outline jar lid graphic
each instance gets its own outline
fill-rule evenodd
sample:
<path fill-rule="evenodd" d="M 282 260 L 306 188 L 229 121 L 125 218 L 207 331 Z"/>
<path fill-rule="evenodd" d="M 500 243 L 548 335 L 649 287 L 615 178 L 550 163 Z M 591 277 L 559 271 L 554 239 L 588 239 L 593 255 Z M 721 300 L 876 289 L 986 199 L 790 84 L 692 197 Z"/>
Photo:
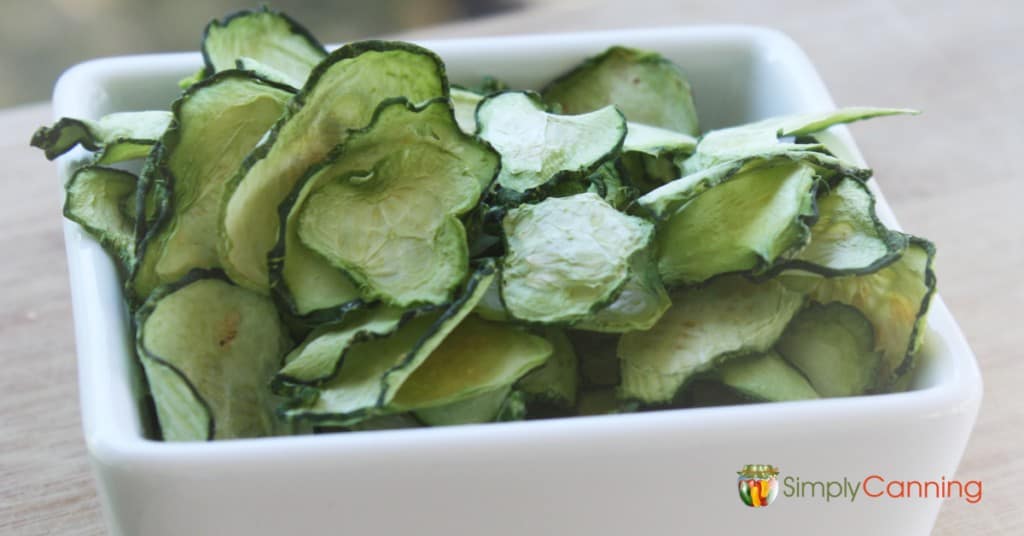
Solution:
<path fill-rule="evenodd" d="M 760 464 L 747 464 L 736 474 L 746 478 L 766 479 L 776 477 L 780 472 L 778 468 L 772 465 Z"/>

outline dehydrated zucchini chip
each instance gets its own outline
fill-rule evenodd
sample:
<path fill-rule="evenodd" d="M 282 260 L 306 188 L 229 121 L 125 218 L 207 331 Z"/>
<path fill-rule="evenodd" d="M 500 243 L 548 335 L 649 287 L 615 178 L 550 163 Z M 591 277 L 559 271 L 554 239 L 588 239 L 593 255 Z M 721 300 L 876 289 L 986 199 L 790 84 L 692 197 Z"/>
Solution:
<path fill-rule="evenodd" d="M 881 353 L 875 350 L 875 335 L 871 324 L 856 308 L 836 302 L 825 304 L 813 304 L 796 315 L 776 345 L 777 351 L 806 377 L 817 393 L 824 397 L 852 396 L 867 393 L 878 385 Z"/>
<path fill-rule="evenodd" d="M 522 205 L 508 211 L 503 221 L 508 252 L 502 262 L 501 291 L 503 300 L 510 314 L 520 320 L 544 323 L 571 323 L 585 319 L 594 311 L 613 300 L 630 278 L 633 257 L 647 248 L 653 234 L 653 225 L 643 219 L 626 215 L 616 210 L 594 193 L 585 193 L 562 198 L 549 198 L 535 205 Z"/>
<path fill-rule="evenodd" d="M 699 283 L 719 274 L 738 272 L 763 273 L 772 267 L 777 260 L 797 251 L 806 244 L 810 236 L 809 225 L 816 215 L 814 203 L 817 184 L 815 168 L 807 163 L 785 159 L 778 159 L 753 166 L 745 166 L 689 201 L 667 219 L 659 223 L 656 237 L 658 257 L 658 270 L 664 282 L 669 285 Z"/>
<path fill-rule="evenodd" d="M 462 88 L 452 87 L 450 91 L 450 98 L 456 121 L 462 131 L 473 136 L 477 131 L 476 117 L 476 109 L 479 103 L 484 99 L 483 95 Z"/>
<path fill-rule="evenodd" d="M 787 269 L 795 269 L 831 276 L 871 273 L 897 260 L 909 242 L 906 235 L 888 229 L 878 218 L 875 212 L 875 199 L 868 187 L 860 180 L 845 178 L 818 199 L 818 219 L 811 228 L 810 243 L 780 267 Z"/>
<path fill-rule="evenodd" d="M 626 123 L 621 113 L 611 106 L 580 115 L 562 115 L 547 113 L 537 95 L 524 92 L 504 92 L 489 96 L 480 103 L 476 111 L 478 135 L 492 145 L 501 156 L 501 169 L 497 181 L 502 188 L 522 193 L 571 177 L 584 177 L 597 169 L 600 165 L 616 156 L 626 136 Z"/>
<path fill-rule="evenodd" d="M 220 257 L 226 272 L 237 283 L 264 293 L 270 290 L 267 256 L 277 241 L 281 222 L 277 210 L 310 167 L 320 162 L 354 130 L 362 129 L 370 123 L 379 104 L 389 98 L 403 97 L 416 104 L 449 95 L 442 61 L 432 52 L 408 43 L 367 41 L 347 45 L 336 50 L 317 66 L 300 93 L 293 98 L 284 114 L 265 139 L 247 158 L 229 184 L 221 211 L 221 230 Z"/>
<path fill-rule="evenodd" d="M 610 105 L 616 106 L 630 121 L 665 128 L 693 136 L 699 133 L 697 117 L 690 86 L 680 69 L 658 53 L 616 46 L 595 57 L 590 58 L 549 84 L 541 91 L 545 102 L 560 106 L 563 113 L 576 114 L 588 112 Z"/>
<path fill-rule="evenodd" d="M 804 304 L 804 296 L 773 280 L 755 284 L 740 276 L 727 276 L 714 279 L 704 286 L 681 289 L 672 294 L 672 305 L 651 330 L 626 333 L 619 340 L 618 353 L 622 366 L 621 396 L 651 404 L 669 403 L 686 383 L 697 374 L 709 370 L 728 359 L 741 355 L 769 350 L 779 338 L 791 319 Z"/>
<path fill-rule="evenodd" d="M 272 301 L 265 297 L 234 285 L 215 273 L 196 271 L 181 281 L 157 290 L 136 314 L 136 344 L 154 399 L 163 439 L 173 441 L 222 439 L 271 435 L 278 431 L 268 382 L 280 364 L 281 357 L 291 344 Z"/>
<path fill-rule="evenodd" d="M 752 123 L 708 132 L 701 138 L 693 155 L 684 162 L 684 171 L 689 174 L 732 160 L 783 153 L 795 150 L 824 150 L 822 145 L 781 142 L 781 137 L 809 135 L 832 126 L 881 116 L 919 113 L 914 110 L 864 107 L 850 107 L 832 111 L 775 117 Z"/>
<path fill-rule="evenodd" d="M 469 279 L 460 297 L 446 308 L 418 316 L 404 323 L 388 336 L 375 338 L 352 346 L 345 354 L 340 367 L 332 379 L 320 386 L 311 386 L 297 392 L 292 400 L 282 410 L 287 417 L 334 425 L 347 426 L 376 415 L 391 413 L 390 404 L 407 379 L 469 314 L 479 301 L 495 276 L 494 262 L 488 262 L 477 269 Z"/>
<path fill-rule="evenodd" d="M 314 68 L 328 54 L 321 43 L 305 28 L 284 13 L 272 11 L 265 6 L 257 10 L 238 12 L 223 19 L 211 21 L 204 30 L 201 47 L 205 65 L 205 75 L 236 68 L 236 61 L 242 58 L 248 58 L 284 75 L 286 80 L 296 82 L 299 88 Z"/>
<path fill-rule="evenodd" d="M 100 243 L 117 261 L 123 272 L 131 265 L 134 255 L 135 200 L 138 178 L 133 174 L 124 170 L 95 166 L 85 166 L 76 170 L 65 186 L 66 195 L 63 211 L 66 218 L 77 223 L 97 239 Z"/>
<path fill-rule="evenodd" d="M 485 144 L 459 130 L 447 100 L 436 100 L 418 109 L 403 99 L 383 103 L 371 125 L 361 132 L 351 134 L 345 144 L 308 174 L 309 194 L 301 205 L 295 206 L 298 237 L 303 244 L 352 277 L 359 284 L 368 299 L 380 299 L 401 307 L 417 304 L 439 304 L 447 301 L 468 272 L 468 247 L 465 229 L 457 217 L 472 209 L 497 172 L 498 156 Z"/>
<path fill-rule="evenodd" d="M 178 280 L 194 268 L 218 268 L 220 264 L 217 250 L 220 206 L 226 185 L 247 155 L 280 116 L 293 93 L 288 87 L 264 80 L 244 71 L 224 71 L 192 86 L 172 105 L 174 121 L 163 137 L 153 162 L 147 164 L 147 172 L 162 175 L 167 203 L 157 221 L 147 229 L 132 278 L 132 288 L 136 295 L 144 298 L 156 286 Z"/>
<path fill-rule="evenodd" d="M 99 164 L 108 164 L 145 157 L 167 129 L 172 117 L 168 111 L 143 111 L 139 112 L 121 112 L 109 114 L 95 121 L 63 117 L 52 126 L 39 128 L 32 136 L 31 145 L 43 150 L 47 159 L 52 160 L 79 144 L 89 151 L 98 151 L 94 163 Z"/>
<path fill-rule="evenodd" d="M 662 283 L 652 256 L 637 254 L 631 264 L 630 276 L 613 301 L 595 311 L 592 316 L 583 319 L 572 326 L 577 329 L 615 333 L 650 329 L 671 305 L 668 294 Z"/>
<path fill-rule="evenodd" d="M 936 278 L 932 267 L 936 248 L 931 243 L 919 237 L 909 236 L 909 244 L 898 260 L 871 274 L 821 279 L 810 292 L 811 299 L 825 303 L 836 301 L 854 306 L 870 321 L 875 333 L 875 349 L 883 353 L 880 369 L 881 387 L 886 389 L 894 381 L 911 370 L 924 333 L 927 312 L 936 287 Z"/>
<path fill-rule="evenodd" d="M 771 350 L 765 353 L 753 354 L 728 360 L 721 366 L 715 375 L 722 383 L 746 397 L 757 401 L 787 401 L 819 398 L 819 394 L 805 376 L 780 356 L 777 352 Z"/>

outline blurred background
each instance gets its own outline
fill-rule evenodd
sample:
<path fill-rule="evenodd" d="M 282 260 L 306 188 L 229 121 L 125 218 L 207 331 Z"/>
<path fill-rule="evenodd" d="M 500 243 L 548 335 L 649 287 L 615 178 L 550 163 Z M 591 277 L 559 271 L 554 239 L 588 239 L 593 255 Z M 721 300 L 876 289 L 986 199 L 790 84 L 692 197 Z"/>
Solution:
<path fill-rule="evenodd" d="M 0 18 L 0 72 L 5 73 L 0 89 L 0 108 L 49 99 L 53 84 L 61 72 L 75 63 L 102 56 L 169 51 L 198 50 L 202 31 L 207 22 L 238 10 L 259 7 L 260 0 L 179 0 L 3 0 L 5 17 Z M 465 19 L 519 10 L 530 6 L 555 2 L 539 0 L 275 0 L 265 3 L 292 16 L 310 29 L 322 42 L 331 43 L 382 35 Z"/>

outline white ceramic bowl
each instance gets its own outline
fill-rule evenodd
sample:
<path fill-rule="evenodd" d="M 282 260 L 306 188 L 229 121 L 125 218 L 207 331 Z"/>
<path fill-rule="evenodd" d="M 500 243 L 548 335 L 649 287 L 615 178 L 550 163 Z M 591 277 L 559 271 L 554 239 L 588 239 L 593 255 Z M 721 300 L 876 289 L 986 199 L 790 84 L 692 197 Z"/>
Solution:
<path fill-rule="evenodd" d="M 146 440 L 139 410 L 139 371 L 132 357 L 130 331 L 114 267 L 100 247 L 74 223 L 64 222 L 78 348 L 81 403 L 84 431 L 110 529 L 117 535 L 448 534 L 485 535 L 739 534 L 928 535 L 942 501 L 935 499 L 859 498 L 848 501 L 780 496 L 769 508 L 747 508 L 737 499 L 736 470 L 748 463 L 770 463 L 781 467 L 782 475 L 807 480 L 860 480 L 874 473 L 888 480 L 952 479 L 980 405 L 982 387 L 974 356 L 940 297 L 934 300 L 921 363 L 910 392 L 876 396 L 431 429 L 175 444 Z M 657 50 L 682 66 L 693 83 L 703 129 L 709 129 L 779 114 L 827 109 L 835 106 L 807 57 L 792 41 L 777 32 L 749 27 L 723 26 L 423 42 L 446 60 L 452 81 L 470 83 L 490 73 L 519 86 L 536 88 L 582 59 L 616 43 Z M 55 115 L 94 118 L 112 111 L 166 108 L 178 92 L 175 82 L 200 66 L 199 54 L 164 54 L 95 60 L 72 68 L 59 80 L 54 97 Z M 861 159 L 846 129 L 838 128 L 835 135 L 848 157 Z M 60 177 L 68 178 L 73 155 L 60 160 Z M 894 225 L 888 205 L 880 198 L 880 214 Z"/>

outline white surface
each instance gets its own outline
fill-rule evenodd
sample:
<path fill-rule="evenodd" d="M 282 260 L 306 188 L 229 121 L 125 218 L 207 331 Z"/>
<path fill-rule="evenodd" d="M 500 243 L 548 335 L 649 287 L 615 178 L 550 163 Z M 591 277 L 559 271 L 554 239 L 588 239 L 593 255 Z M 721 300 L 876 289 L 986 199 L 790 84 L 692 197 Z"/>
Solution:
<path fill-rule="evenodd" d="M 783 475 L 818 480 L 862 479 L 872 473 L 900 480 L 952 478 L 980 404 L 981 382 L 974 357 L 942 300 L 934 300 L 921 364 L 911 392 L 879 396 L 434 429 L 243 440 L 213 443 L 167 444 L 143 439 L 136 401 L 140 397 L 127 320 L 114 267 L 96 243 L 71 222 L 64 223 L 74 309 L 84 430 L 112 533 L 125 535 L 292 534 L 308 531 L 353 534 L 591 535 L 764 534 L 929 534 L 940 504 L 938 499 L 884 499 L 842 502 L 780 497 L 768 509 L 743 507 L 736 494 L 735 473 L 745 463 L 770 463 L 780 467 Z M 775 32 L 745 27 L 708 27 L 426 42 L 445 59 L 453 82 L 471 83 L 490 73 L 521 87 L 535 88 L 584 58 L 614 43 L 656 49 L 681 65 L 693 82 L 702 128 L 707 129 L 778 114 L 828 109 L 834 105 L 806 56 L 790 40 Z M 178 92 L 175 82 L 199 67 L 199 54 L 171 54 L 97 60 L 74 68 L 60 78 L 53 104 L 57 116 L 94 117 L 116 110 L 165 108 Z M 859 158 L 845 129 L 836 129 L 838 138 Z M 61 160 L 61 179 L 68 178 L 71 158 Z M 878 211 L 892 223 L 891 212 L 882 200 Z"/>

